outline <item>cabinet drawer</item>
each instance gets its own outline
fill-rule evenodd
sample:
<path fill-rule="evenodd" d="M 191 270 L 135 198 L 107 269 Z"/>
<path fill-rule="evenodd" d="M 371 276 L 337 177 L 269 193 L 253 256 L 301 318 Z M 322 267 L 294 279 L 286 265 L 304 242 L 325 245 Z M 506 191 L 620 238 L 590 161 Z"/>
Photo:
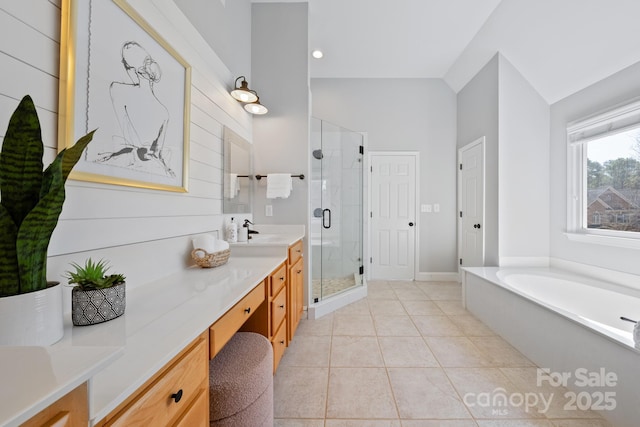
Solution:
<path fill-rule="evenodd" d="M 276 370 L 280 360 L 282 357 L 286 348 L 286 337 L 287 333 L 286 322 L 283 322 L 273 338 L 272 343 L 274 354 L 273 353 L 274 361 L 274 374 Z"/>
<path fill-rule="evenodd" d="M 241 300 L 228 311 L 217 321 L 210 327 L 210 358 L 212 359 L 241 327 L 244 323 L 256 310 L 265 299 L 265 283 L 263 281 L 251 291 Z"/>
<path fill-rule="evenodd" d="M 187 410 L 191 403 L 204 391 L 208 380 L 208 371 L 206 339 L 200 338 L 196 345 L 186 352 L 128 406 L 112 420 L 105 425 L 110 426 L 122 426 L 145 425 L 151 426 L 170 425 L 178 417 Z"/>
<path fill-rule="evenodd" d="M 271 303 L 271 331 L 277 331 L 278 326 L 280 325 L 286 314 L 287 310 L 287 295 L 286 288 L 283 288 Z"/>
<path fill-rule="evenodd" d="M 203 389 L 198 396 L 187 410 L 186 412 L 174 426 L 175 427 L 209 427 L 209 395 L 206 389 Z"/>
<path fill-rule="evenodd" d="M 289 264 L 292 265 L 302 256 L 303 252 L 303 245 L 302 240 L 300 240 L 289 247 L 289 251 L 288 256 L 289 260 Z"/>
<path fill-rule="evenodd" d="M 87 385 L 84 383 L 52 404 L 23 424 L 20 427 L 69 427 L 87 425 L 89 419 L 87 395 Z"/>
<path fill-rule="evenodd" d="M 279 291 L 286 283 L 286 265 L 282 264 L 275 272 L 271 274 L 270 279 L 270 286 L 271 284 L 270 293 L 271 296 L 275 296 Z"/>

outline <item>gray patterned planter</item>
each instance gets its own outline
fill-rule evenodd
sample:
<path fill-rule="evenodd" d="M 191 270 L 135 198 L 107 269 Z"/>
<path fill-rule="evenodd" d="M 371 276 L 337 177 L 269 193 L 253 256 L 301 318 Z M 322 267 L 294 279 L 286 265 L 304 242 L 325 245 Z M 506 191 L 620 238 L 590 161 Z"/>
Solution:
<path fill-rule="evenodd" d="M 76 287 L 72 289 L 72 321 L 74 325 L 79 326 L 98 324 L 114 319 L 124 314 L 126 304 L 125 295 L 125 282 L 109 288 L 83 291 Z"/>

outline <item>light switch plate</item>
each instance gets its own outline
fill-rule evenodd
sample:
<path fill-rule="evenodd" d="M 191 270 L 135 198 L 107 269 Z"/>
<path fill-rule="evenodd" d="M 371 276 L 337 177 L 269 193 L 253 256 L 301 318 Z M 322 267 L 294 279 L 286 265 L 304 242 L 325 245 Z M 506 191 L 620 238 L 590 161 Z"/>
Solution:
<path fill-rule="evenodd" d="M 432 212 L 432 205 L 428 204 L 422 204 L 421 207 L 421 212 L 424 213 L 428 213 Z"/>
<path fill-rule="evenodd" d="M 434 212 L 436 213 L 440 212 L 440 205 L 438 204 L 434 204 L 433 207 Z"/>
<path fill-rule="evenodd" d="M 271 205 L 266 205 L 265 208 L 265 216 L 269 217 L 273 216 L 273 206 Z"/>

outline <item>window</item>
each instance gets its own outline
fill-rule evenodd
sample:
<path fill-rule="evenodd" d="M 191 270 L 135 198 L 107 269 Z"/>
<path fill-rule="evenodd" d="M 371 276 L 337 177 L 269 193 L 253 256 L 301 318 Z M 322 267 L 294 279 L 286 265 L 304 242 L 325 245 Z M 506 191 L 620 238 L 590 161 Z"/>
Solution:
<path fill-rule="evenodd" d="M 567 234 L 570 239 L 593 241 L 605 237 L 596 243 L 610 243 L 616 245 L 615 239 L 626 241 L 625 246 L 629 246 L 629 239 L 636 240 L 633 244 L 640 248 L 640 100 L 570 125 L 567 129 L 568 143 L 568 205 Z"/>

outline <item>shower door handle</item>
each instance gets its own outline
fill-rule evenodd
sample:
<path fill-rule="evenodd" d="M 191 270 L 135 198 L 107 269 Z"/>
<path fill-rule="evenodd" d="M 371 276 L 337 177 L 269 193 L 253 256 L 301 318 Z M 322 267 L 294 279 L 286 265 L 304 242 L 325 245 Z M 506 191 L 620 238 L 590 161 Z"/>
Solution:
<path fill-rule="evenodd" d="M 331 210 L 329 209 L 323 209 L 322 214 L 322 224 L 323 228 L 327 229 L 331 227 Z M 328 214 L 328 226 L 326 221 L 327 217 L 327 212 Z"/>

